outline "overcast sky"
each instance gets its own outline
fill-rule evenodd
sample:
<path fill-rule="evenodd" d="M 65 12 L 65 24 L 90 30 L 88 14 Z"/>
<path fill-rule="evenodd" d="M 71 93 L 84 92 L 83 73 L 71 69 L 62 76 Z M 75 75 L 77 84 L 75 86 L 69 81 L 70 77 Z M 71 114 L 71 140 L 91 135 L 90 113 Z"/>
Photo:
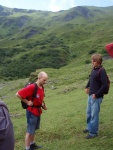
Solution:
<path fill-rule="evenodd" d="M 80 6 L 97 6 L 102 7 L 113 6 L 113 0 L 0 0 L 0 5 L 5 6 L 10 8 L 14 8 L 31 9 L 40 10 L 53 11 L 53 12 L 61 10 L 66 10 L 73 7 Z"/>

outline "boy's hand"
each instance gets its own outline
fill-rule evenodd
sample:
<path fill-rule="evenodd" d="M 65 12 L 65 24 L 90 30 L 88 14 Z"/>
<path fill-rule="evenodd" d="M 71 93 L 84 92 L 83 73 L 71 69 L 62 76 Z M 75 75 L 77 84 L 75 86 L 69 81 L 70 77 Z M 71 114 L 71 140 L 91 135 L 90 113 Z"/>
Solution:
<path fill-rule="evenodd" d="M 42 108 L 45 110 L 47 110 L 47 105 L 46 107 L 45 103 L 42 103 Z"/>
<path fill-rule="evenodd" d="M 89 88 L 86 88 L 85 91 L 88 95 L 89 93 Z"/>

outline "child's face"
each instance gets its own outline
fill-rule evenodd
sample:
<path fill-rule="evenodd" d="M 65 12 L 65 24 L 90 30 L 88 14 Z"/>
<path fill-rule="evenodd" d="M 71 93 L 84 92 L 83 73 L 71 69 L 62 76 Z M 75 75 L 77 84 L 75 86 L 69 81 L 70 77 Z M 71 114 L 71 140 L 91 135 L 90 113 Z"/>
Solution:
<path fill-rule="evenodd" d="M 100 62 L 98 60 L 94 59 L 92 59 L 92 63 L 93 67 L 96 67 L 100 66 Z"/>

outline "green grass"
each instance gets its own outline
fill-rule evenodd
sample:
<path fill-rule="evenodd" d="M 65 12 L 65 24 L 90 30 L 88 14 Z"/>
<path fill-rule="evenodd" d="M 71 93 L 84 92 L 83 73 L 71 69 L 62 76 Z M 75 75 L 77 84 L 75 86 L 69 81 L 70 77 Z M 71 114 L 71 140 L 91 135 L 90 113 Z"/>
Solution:
<path fill-rule="evenodd" d="M 36 131 L 36 143 L 37 143 L 43 146 L 43 150 L 76 150 L 74 149 L 81 150 L 105 150 L 107 149 L 112 150 L 113 144 L 113 130 L 112 126 L 113 122 L 113 116 L 112 118 L 113 111 L 112 107 L 113 103 L 112 97 L 113 83 L 112 60 L 104 60 L 104 65 L 110 78 L 111 82 L 110 90 L 109 94 L 105 96 L 102 105 L 101 104 L 100 121 L 99 135 L 96 139 L 86 140 L 85 138 L 86 134 L 83 134 L 83 130 L 86 126 L 86 116 L 87 96 L 85 93 L 84 88 L 86 84 L 88 75 L 90 71 L 91 65 L 85 65 L 74 62 L 67 66 L 60 69 L 42 69 L 47 72 L 49 76 L 49 80 L 45 88 L 45 96 L 46 94 L 45 100 L 48 110 L 43 112 L 41 122 L 40 130 Z M 26 128 L 25 110 L 21 106 L 19 99 L 14 95 L 18 90 L 24 86 L 28 79 L 21 79 L 17 80 L 6 82 L 1 81 L 0 86 L 1 87 L 0 94 L 1 99 L 6 103 L 9 109 L 12 121 L 14 126 L 15 138 L 15 150 L 24 150 L 24 139 Z M 54 90 L 52 86 L 55 86 Z"/>

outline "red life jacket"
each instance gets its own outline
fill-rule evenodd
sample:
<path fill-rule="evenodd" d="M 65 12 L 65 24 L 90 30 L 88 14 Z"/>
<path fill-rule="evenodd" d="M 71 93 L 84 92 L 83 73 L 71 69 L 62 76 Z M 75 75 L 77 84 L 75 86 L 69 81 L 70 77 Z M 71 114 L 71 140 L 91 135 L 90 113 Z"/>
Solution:
<path fill-rule="evenodd" d="M 112 58 L 113 56 L 113 43 L 110 43 L 106 45 L 105 48 L 108 53 Z"/>

